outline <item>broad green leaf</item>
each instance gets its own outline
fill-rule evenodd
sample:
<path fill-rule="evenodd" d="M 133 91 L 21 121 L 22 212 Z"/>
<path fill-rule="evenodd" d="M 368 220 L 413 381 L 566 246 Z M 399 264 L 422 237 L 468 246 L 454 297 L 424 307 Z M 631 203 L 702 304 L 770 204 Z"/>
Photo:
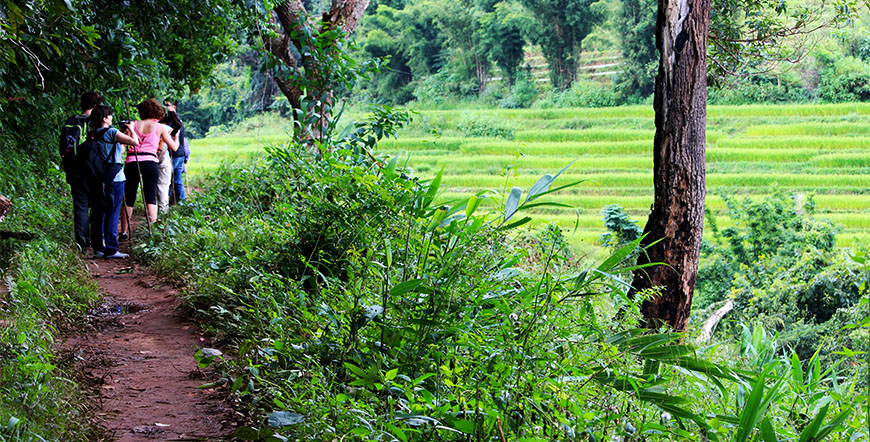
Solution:
<path fill-rule="evenodd" d="M 778 442 L 777 436 L 775 431 L 772 425 L 769 417 L 766 417 L 761 424 L 761 428 L 762 438 L 764 442 Z"/>
<path fill-rule="evenodd" d="M 820 440 L 817 436 L 824 418 L 827 413 L 829 406 L 827 403 L 819 411 L 810 423 L 801 432 L 798 442 L 815 442 Z"/>
<path fill-rule="evenodd" d="M 466 218 L 469 218 L 476 210 L 479 206 L 483 200 L 483 198 L 476 195 L 472 195 L 469 199 L 466 208 L 465 212 Z"/>
<path fill-rule="evenodd" d="M 556 177 L 548 173 L 543 176 L 530 188 L 528 192 L 527 197 L 524 202 L 527 202 L 533 199 L 539 194 L 547 191 L 552 184 L 555 178 Z"/>
<path fill-rule="evenodd" d="M 404 281 L 394 286 L 388 293 L 392 296 L 400 296 L 404 294 L 412 291 L 418 288 L 426 279 L 414 279 L 412 280 Z"/>
<path fill-rule="evenodd" d="M 458 419 L 453 422 L 453 426 L 458 430 L 466 434 L 473 434 L 475 428 L 475 424 L 472 421 L 460 419 Z"/>
<path fill-rule="evenodd" d="M 821 441 L 829 435 L 832 434 L 835 429 L 844 423 L 853 410 L 852 408 L 848 408 L 836 416 L 826 425 L 820 429 L 813 440 L 813 442 Z"/>
<path fill-rule="evenodd" d="M 518 227 L 527 223 L 531 221 L 533 219 L 530 217 L 524 217 L 524 218 L 504 226 L 500 227 L 499 226 L 499 230 L 510 230 L 510 229 Z"/>
<path fill-rule="evenodd" d="M 427 209 L 436 196 L 442 180 L 444 169 L 442 168 L 436 176 L 431 182 L 424 196 L 423 203 L 421 209 Z"/>
<path fill-rule="evenodd" d="M 267 419 L 267 424 L 274 428 L 289 426 L 302 422 L 304 419 L 303 415 L 296 413 L 284 411 L 277 411 L 272 413 L 271 413 Z"/>
<path fill-rule="evenodd" d="M 510 191 L 506 201 L 504 215 L 504 222 L 509 221 L 516 212 L 519 205 L 522 192 L 522 189 L 518 187 L 513 187 Z"/>
<path fill-rule="evenodd" d="M 360 378 L 365 378 L 366 376 L 365 372 L 354 364 L 348 363 L 347 362 L 343 364 L 349 371 L 355 375 Z"/>
<path fill-rule="evenodd" d="M 398 368 L 397 368 L 387 371 L 384 378 L 389 381 L 390 380 L 395 379 L 398 373 Z"/>
<path fill-rule="evenodd" d="M 385 423 L 386 428 L 397 438 L 401 441 L 403 442 L 407 442 L 408 440 L 407 436 L 405 435 L 404 431 L 403 431 L 394 425 L 390 423 Z"/>

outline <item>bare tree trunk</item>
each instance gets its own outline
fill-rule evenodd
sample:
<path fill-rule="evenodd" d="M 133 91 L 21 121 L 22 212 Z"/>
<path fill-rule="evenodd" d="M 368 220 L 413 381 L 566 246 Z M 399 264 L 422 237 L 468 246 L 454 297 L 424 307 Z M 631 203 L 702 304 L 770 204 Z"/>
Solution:
<path fill-rule="evenodd" d="M 698 264 L 704 217 L 705 179 L 705 143 L 707 84 L 706 52 L 709 23 L 710 0 L 659 0 L 656 39 L 660 55 L 659 71 L 656 80 L 654 101 L 656 130 L 654 145 L 654 203 L 644 231 L 647 235 L 642 247 L 661 239 L 638 258 L 639 264 L 660 262 L 666 264 L 635 271 L 632 292 L 653 288 L 660 290 L 658 295 L 643 302 L 641 309 L 646 327 L 654 328 L 666 324 L 677 330 L 685 330 L 689 317 Z"/>

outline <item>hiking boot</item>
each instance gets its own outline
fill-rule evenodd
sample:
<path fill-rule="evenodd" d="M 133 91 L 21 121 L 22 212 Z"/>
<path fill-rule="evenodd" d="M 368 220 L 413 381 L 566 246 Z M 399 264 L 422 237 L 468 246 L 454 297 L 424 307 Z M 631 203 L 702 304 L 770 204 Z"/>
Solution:
<path fill-rule="evenodd" d="M 124 259 L 129 258 L 129 255 L 125 253 L 119 252 L 117 252 L 111 255 L 105 256 L 105 259 Z"/>
<path fill-rule="evenodd" d="M 95 251 L 94 256 L 93 254 L 93 259 L 101 259 L 105 258 L 105 253 L 102 251 Z"/>
<path fill-rule="evenodd" d="M 129 237 L 128 233 L 124 232 L 123 232 L 118 235 L 118 241 L 121 242 L 126 241 L 130 238 Z"/>

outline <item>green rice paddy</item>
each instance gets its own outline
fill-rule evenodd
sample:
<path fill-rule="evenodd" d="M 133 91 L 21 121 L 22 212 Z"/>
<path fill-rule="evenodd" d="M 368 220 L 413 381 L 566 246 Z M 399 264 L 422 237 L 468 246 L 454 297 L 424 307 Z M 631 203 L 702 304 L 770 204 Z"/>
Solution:
<path fill-rule="evenodd" d="M 541 210 L 536 216 L 535 225 L 553 221 L 564 227 L 578 249 L 594 252 L 604 228 L 600 213 L 604 205 L 619 204 L 643 225 L 652 200 L 652 148 L 654 129 L 652 106 L 632 106 L 615 108 L 583 109 L 423 111 L 397 138 L 383 141 L 380 146 L 381 153 L 402 156 L 416 173 L 427 178 L 444 169 L 441 200 L 445 202 L 461 200 L 470 194 L 491 190 L 487 205 L 495 210 L 503 203 L 499 195 L 514 185 L 527 189 L 544 173 L 553 173 L 575 161 L 556 183 L 583 180 L 581 184 L 552 196 L 551 200 L 572 205 L 574 209 Z M 870 104 L 826 104 L 774 106 L 709 106 L 707 128 L 707 205 L 721 228 L 731 223 L 724 216 L 725 205 L 720 193 L 761 198 L 779 190 L 813 196 L 818 216 L 839 225 L 842 246 L 866 246 L 870 237 Z M 261 156 L 263 145 L 283 142 L 288 122 L 269 117 L 251 119 L 237 133 L 192 141 L 194 155 L 189 166 L 193 175 L 215 169 L 225 158 L 240 161 Z"/>

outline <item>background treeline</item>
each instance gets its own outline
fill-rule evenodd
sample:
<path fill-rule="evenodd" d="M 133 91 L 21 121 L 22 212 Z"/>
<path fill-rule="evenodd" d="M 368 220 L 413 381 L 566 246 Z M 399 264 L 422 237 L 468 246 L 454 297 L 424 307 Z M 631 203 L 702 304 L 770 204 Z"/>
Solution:
<path fill-rule="evenodd" d="M 613 0 L 585 1 L 546 0 L 372 0 L 356 33 L 355 57 L 362 61 L 386 57 L 385 67 L 362 82 L 351 97 L 358 103 L 406 104 L 415 101 L 415 107 L 492 106 L 506 108 L 593 107 L 651 103 L 658 56 L 654 40 L 656 2 L 649 0 Z M 736 62 L 712 41 L 709 103 L 714 104 L 780 103 L 870 101 L 870 31 L 866 17 L 840 27 L 831 26 L 801 37 L 751 49 L 748 42 Z M 217 133 L 253 114 L 265 111 L 289 112 L 288 102 L 275 86 L 266 67 L 262 51 L 246 46 L 231 60 L 221 65 L 217 83 L 184 103 L 182 113 L 190 123 L 193 136 L 205 136 L 212 127 Z"/>

